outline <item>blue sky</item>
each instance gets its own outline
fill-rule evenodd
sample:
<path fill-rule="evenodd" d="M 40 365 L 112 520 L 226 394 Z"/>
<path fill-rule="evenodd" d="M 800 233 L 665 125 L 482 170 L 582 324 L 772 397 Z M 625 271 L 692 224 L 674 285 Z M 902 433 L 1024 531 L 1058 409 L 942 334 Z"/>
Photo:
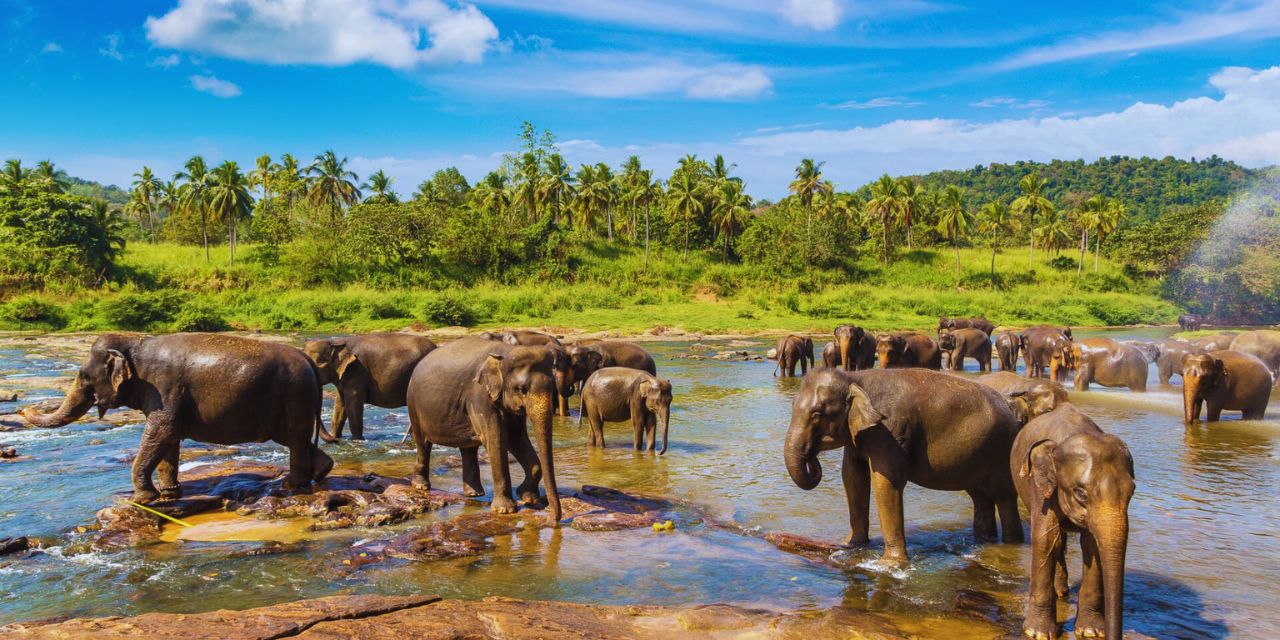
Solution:
<path fill-rule="evenodd" d="M 1024 159 L 1091 158 L 1115 154 L 1191 157 L 1216 153 L 1252 167 L 1280 163 L 1280 0 L 1228 2 L 1079 2 L 1071 3 L 814 0 L 491 0 L 469 4 L 443 0 L 131 0 L 116 2 L 0 0 L 0 158 L 51 159 L 74 175 L 124 185 L 143 163 L 166 175 L 195 153 L 250 165 L 258 154 L 291 152 L 305 160 L 331 147 L 363 177 L 378 167 L 397 177 L 396 189 L 407 192 L 435 169 L 455 164 L 474 180 L 495 166 L 525 119 L 555 132 L 569 161 L 618 163 L 633 153 L 663 174 L 684 154 L 725 154 L 757 197 L 781 197 L 800 157 L 823 159 L 828 178 L 851 189 L 885 172 L 900 174 Z"/>

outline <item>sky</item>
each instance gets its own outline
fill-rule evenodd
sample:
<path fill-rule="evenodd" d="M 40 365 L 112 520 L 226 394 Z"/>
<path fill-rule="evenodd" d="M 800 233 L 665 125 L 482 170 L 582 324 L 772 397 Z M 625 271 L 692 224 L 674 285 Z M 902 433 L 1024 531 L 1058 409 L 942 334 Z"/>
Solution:
<path fill-rule="evenodd" d="M 851 190 L 887 172 L 897 175 L 1021 160 L 1086 159 L 1113 155 L 1199 157 L 1215 154 L 1251 167 L 1280 164 L 1280 0 L 1073 3 L 843 0 L 292 0 L 0 0 L 0 158 L 50 159 L 73 175 L 125 186 L 144 164 L 167 176 L 195 153 L 214 163 L 230 158 L 251 169 L 257 155 L 292 153 L 305 161 L 330 148 L 363 178 L 379 168 L 396 177 L 395 189 L 405 194 L 436 170 L 453 164 L 474 181 L 497 166 L 502 154 L 514 150 L 523 120 L 551 131 L 569 162 L 619 164 L 632 154 L 664 176 L 682 155 L 725 155 L 756 197 L 781 198 L 800 158 L 815 157 L 838 188 Z"/>

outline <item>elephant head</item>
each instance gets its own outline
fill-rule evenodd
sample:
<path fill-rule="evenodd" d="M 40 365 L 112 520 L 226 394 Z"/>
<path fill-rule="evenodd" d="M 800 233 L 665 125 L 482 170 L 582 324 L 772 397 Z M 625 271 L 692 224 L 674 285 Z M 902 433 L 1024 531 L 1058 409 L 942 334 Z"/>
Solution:
<path fill-rule="evenodd" d="M 1058 382 L 1065 382 L 1067 373 L 1077 368 L 1082 356 L 1079 345 L 1069 344 L 1059 348 L 1055 348 L 1049 358 L 1049 379 Z"/>
<path fill-rule="evenodd" d="M 96 404 L 100 418 L 110 409 L 125 405 L 129 381 L 136 377 L 136 369 L 130 355 L 133 347 L 142 337 L 119 334 L 107 334 L 97 339 L 91 349 L 88 358 L 81 367 L 72 385 L 60 406 L 53 413 L 39 414 L 30 406 L 21 412 L 25 419 L 34 426 L 49 428 L 61 427 L 77 420 Z"/>
<path fill-rule="evenodd" d="M 659 380 L 655 383 L 650 379 L 646 379 L 640 382 L 639 391 L 646 408 L 661 421 L 663 444 L 658 454 L 665 454 L 668 447 L 668 441 L 670 410 L 672 399 L 672 386 L 669 380 Z"/>
<path fill-rule="evenodd" d="M 1009 403 L 1019 424 L 1025 426 L 1029 421 L 1054 409 L 1058 406 L 1057 394 L 1051 385 L 1041 382 L 1026 389 L 1012 392 L 1008 394 Z"/>
<path fill-rule="evenodd" d="M 573 382 L 577 383 L 585 381 L 593 372 L 604 367 L 604 357 L 602 353 L 588 345 L 572 344 L 567 348 L 570 358 Z"/>
<path fill-rule="evenodd" d="M 545 347 L 551 354 L 553 375 L 557 392 L 557 407 L 562 415 L 569 416 L 569 398 L 572 394 L 575 381 L 571 358 L 568 351 L 558 343 L 548 343 Z"/>
<path fill-rule="evenodd" d="M 350 365 L 356 361 L 356 357 L 349 347 L 346 341 L 342 339 L 320 339 L 308 341 L 304 346 L 304 351 L 317 367 L 317 376 L 321 385 L 334 384 L 341 380 Z"/>
<path fill-rule="evenodd" d="M 952 351 L 956 348 L 956 342 L 955 335 L 952 331 L 948 330 L 939 335 L 938 340 L 939 349 L 947 352 Z"/>
<path fill-rule="evenodd" d="M 857 432 L 881 422 L 885 417 L 872 406 L 870 399 L 862 389 L 849 381 L 842 371 L 831 369 L 820 369 L 804 378 L 793 402 L 792 415 L 784 446 L 784 458 L 789 475 L 799 488 L 809 490 L 817 486 L 822 478 L 822 469 L 818 457 L 819 452 L 846 446 L 852 443 Z"/>
<path fill-rule="evenodd" d="M 906 339 L 903 335 L 897 334 L 879 334 L 876 338 L 876 351 L 879 364 L 881 368 L 887 368 L 892 364 L 896 364 L 905 353 L 907 346 Z"/>
<path fill-rule="evenodd" d="M 1035 490 L 1064 517 L 1076 526 L 1089 532 L 1096 544 L 1103 581 L 1105 632 L 1106 638 L 1121 638 L 1123 625 L 1123 597 L 1128 529 L 1127 509 L 1135 488 L 1133 462 L 1127 446 L 1114 435 L 1097 433 L 1076 433 L 1059 443 L 1049 440 L 1042 440 L 1032 445 L 1019 473 L 1023 478 L 1032 477 Z"/>
<path fill-rule="evenodd" d="M 854 325 L 845 324 L 837 327 L 834 331 L 835 345 L 840 356 L 841 366 L 846 370 L 854 370 L 854 350 L 861 342 L 865 334 L 865 330 Z"/>
<path fill-rule="evenodd" d="M 1199 419 L 1205 396 L 1225 382 L 1228 374 L 1224 361 L 1206 353 L 1198 354 L 1191 353 L 1182 358 L 1182 367 L 1184 406 L 1184 421 L 1189 424 Z"/>
<path fill-rule="evenodd" d="M 504 355 L 490 354 L 475 375 L 474 382 L 482 387 L 497 413 L 525 417 L 536 430 L 537 452 L 543 475 L 549 507 L 553 521 L 560 521 L 561 509 L 555 476 L 552 452 L 552 420 L 557 392 L 552 366 L 552 352 L 542 347 L 514 347 Z"/>

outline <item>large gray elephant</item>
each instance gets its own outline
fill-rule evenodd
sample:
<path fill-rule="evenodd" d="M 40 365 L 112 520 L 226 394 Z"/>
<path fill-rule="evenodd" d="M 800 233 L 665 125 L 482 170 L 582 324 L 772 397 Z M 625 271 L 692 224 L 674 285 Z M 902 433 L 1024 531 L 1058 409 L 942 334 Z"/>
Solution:
<path fill-rule="evenodd" d="M 780 372 L 783 377 L 794 377 L 797 363 L 801 370 L 801 375 L 805 375 L 810 367 L 815 364 L 813 339 L 803 336 L 792 334 L 779 339 L 776 349 L 776 366 L 774 376 Z"/>
<path fill-rule="evenodd" d="M 1022 339 L 1021 335 L 1013 332 L 1005 331 L 995 338 L 995 348 L 1000 364 L 1000 371 L 1016 372 L 1018 357 L 1022 346 Z"/>
<path fill-rule="evenodd" d="M 1276 380 L 1275 374 L 1259 359 L 1252 355 L 1230 350 L 1187 355 L 1183 360 L 1182 367 L 1185 423 L 1189 424 L 1199 419 L 1202 406 L 1207 405 L 1207 419 L 1212 422 L 1218 421 L 1223 409 L 1240 410 L 1245 420 L 1258 420 L 1263 418 Z"/>
<path fill-rule="evenodd" d="M 289 448 L 290 458 L 286 488 L 303 488 L 326 477 L 334 461 L 315 444 L 320 424 L 321 390 L 315 366 L 299 349 L 280 344 L 219 334 L 183 333 L 158 336 L 106 334 L 96 340 L 59 409 L 43 415 L 29 408 L 22 413 L 31 424 L 41 427 L 61 427 L 78 419 L 96 404 L 100 418 L 109 408 L 130 407 L 146 414 L 146 424 L 132 468 L 133 501 L 142 503 L 182 497 L 178 476 L 180 444 L 183 439 L 226 445 L 272 440 Z M 161 483 L 158 492 L 150 476 L 158 469 Z"/>
<path fill-rule="evenodd" d="M 823 350 L 823 358 L 824 366 L 831 367 L 842 367 L 846 370 L 856 370 L 869 369 L 874 367 L 876 355 L 875 349 L 876 345 L 875 337 L 856 325 L 844 324 L 836 327 L 834 331 L 834 340 L 826 345 Z"/>
<path fill-rule="evenodd" d="M 1032 378 L 1046 378 L 1045 370 L 1047 366 L 1049 379 L 1058 382 L 1065 382 L 1068 371 L 1074 367 L 1072 360 L 1072 348 L 1073 338 L 1069 328 L 1047 325 L 1038 325 L 1025 329 L 1022 333 L 1022 349 L 1025 366 L 1025 374 Z"/>
<path fill-rule="evenodd" d="M 950 367 L 954 371 L 964 371 L 964 358 L 973 358 L 978 362 L 980 372 L 989 372 L 991 368 L 991 362 L 992 344 L 988 335 L 978 328 L 961 328 L 943 332 L 939 337 L 937 343 L 939 348 L 943 353 L 948 354 Z"/>
<path fill-rule="evenodd" d="M 1222 331 L 1218 333 L 1198 338 L 1193 341 L 1196 346 L 1205 351 L 1209 351 L 1226 350 L 1230 348 L 1235 340 L 1240 334 L 1240 332 L 1230 331 Z"/>
<path fill-rule="evenodd" d="M 940 370 L 941 366 L 942 352 L 935 341 L 927 335 L 916 332 L 879 333 L 876 337 L 876 355 L 881 369 L 911 367 L 917 367 Z"/>
<path fill-rule="evenodd" d="M 1173 375 L 1181 376 L 1183 359 L 1186 355 L 1207 353 L 1189 341 L 1182 340 L 1168 339 L 1157 344 L 1159 351 L 1156 361 L 1158 383 L 1165 386 L 1169 386 Z"/>
<path fill-rule="evenodd" d="M 552 352 L 552 365 L 558 394 L 556 408 L 558 413 L 563 416 L 570 416 L 569 399 L 575 390 L 575 381 L 571 357 L 568 349 L 564 347 L 558 338 L 549 334 L 526 330 L 515 330 L 498 333 L 484 332 L 478 336 L 516 346 L 543 346 Z"/>
<path fill-rule="evenodd" d="M 940 317 L 938 325 L 937 334 L 940 335 L 947 331 L 952 331 L 965 328 L 975 328 L 981 330 L 988 335 L 992 335 L 996 326 L 984 317 L 980 316 L 975 317 L 963 318 Z"/>
<path fill-rule="evenodd" d="M 1091 382 L 1110 387 L 1126 387 L 1132 391 L 1145 392 L 1146 388 L 1150 363 L 1142 353 L 1135 347 L 1106 338 L 1089 338 L 1074 342 L 1072 349 L 1072 359 L 1077 368 L 1074 381 L 1076 391 L 1087 391 Z"/>
<path fill-rule="evenodd" d="M 1230 350 L 1255 356 L 1265 364 L 1274 373 L 1280 373 L 1280 331 L 1274 330 L 1255 330 L 1242 333 L 1231 343 Z"/>
<path fill-rule="evenodd" d="M 998 508 L 1004 541 L 1023 541 L 1015 489 L 1006 462 L 1019 426 L 1006 399 L 989 387 L 949 374 L 919 369 L 846 372 L 822 367 L 803 379 L 794 401 L 783 454 L 789 475 L 800 489 L 810 490 L 819 484 L 823 476 L 817 453 L 836 448 L 844 448 L 842 476 L 849 510 L 851 531 L 848 544 L 868 542 L 870 494 L 874 492 L 885 542 L 884 559 L 898 563 L 906 560 L 902 493 L 907 481 L 929 489 L 968 492 L 974 503 L 974 534 L 980 541 L 997 539 L 996 512 Z"/>
<path fill-rule="evenodd" d="M 633 442 L 635 450 L 644 451 L 644 436 L 648 435 L 648 450 L 653 451 L 656 445 L 658 427 L 661 422 L 663 444 L 659 454 L 663 454 L 667 451 L 672 387 L 670 380 L 660 380 L 648 372 L 622 367 L 606 367 L 593 373 L 583 386 L 578 424 L 581 428 L 584 415 L 590 424 L 589 446 L 605 447 L 603 426 L 605 421 L 616 422 L 631 420 L 633 425 Z"/>
<path fill-rule="evenodd" d="M 433 444 L 461 449 L 464 495 L 477 496 L 485 493 L 479 475 L 478 447 L 484 445 L 489 454 L 494 486 L 491 509 L 499 514 L 515 512 L 507 455 L 514 454 L 526 477 L 517 490 L 522 503 L 539 503 L 538 484 L 544 480 L 551 519 L 558 523 L 561 513 L 552 453 L 552 418 L 556 392 L 550 350 L 545 347 L 524 347 L 472 337 L 451 342 L 433 351 L 419 362 L 410 381 L 408 396 L 410 430 L 418 450 L 411 481 L 415 487 L 430 488 L 430 455 Z M 536 450 L 529 437 L 529 422 L 536 430 L 539 443 Z"/>
<path fill-rule="evenodd" d="M 1135 488 L 1133 461 L 1127 446 L 1119 438 L 1105 433 L 1073 404 L 1067 403 L 1027 424 L 1015 439 L 1009 462 L 1020 497 L 1029 510 L 1032 551 L 1031 576 L 1024 622 L 1024 635 L 1039 640 L 1057 639 L 1057 597 L 1067 596 L 1065 553 L 1066 532 L 1079 532 L 1085 572 L 1079 590 L 1075 631 L 1076 637 L 1122 638 L 1125 565 L 1129 524 L 1127 510 Z"/>
<path fill-rule="evenodd" d="M 618 366 L 636 369 L 656 375 L 656 363 L 653 357 L 644 349 L 635 343 L 619 340 L 584 339 L 567 345 L 572 371 L 572 379 L 575 384 L 583 384 L 591 374 L 600 368 Z"/>
<path fill-rule="evenodd" d="M 321 430 L 321 437 L 328 442 L 335 442 L 341 437 L 344 422 L 350 422 L 352 440 L 364 439 L 363 413 L 365 404 L 386 408 L 405 407 L 409 380 L 417 363 L 435 348 L 436 344 L 427 337 L 408 334 L 384 332 L 349 337 L 309 340 L 303 349 L 316 365 L 321 385 L 334 384 L 337 389 L 332 418 L 332 433 Z"/>
<path fill-rule="evenodd" d="M 975 380 L 992 388 L 1008 399 L 1019 424 L 1024 424 L 1068 401 L 1068 393 L 1061 383 L 1048 380 L 1029 379 L 1007 371 L 1002 371 L 979 376 Z"/>

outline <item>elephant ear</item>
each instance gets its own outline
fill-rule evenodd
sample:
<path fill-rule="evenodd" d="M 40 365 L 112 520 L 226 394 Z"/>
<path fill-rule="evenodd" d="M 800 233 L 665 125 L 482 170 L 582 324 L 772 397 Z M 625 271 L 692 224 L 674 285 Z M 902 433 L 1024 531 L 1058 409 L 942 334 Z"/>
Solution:
<path fill-rule="evenodd" d="M 1048 500 L 1056 489 L 1057 480 L 1056 457 L 1057 443 L 1049 439 L 1042 439 L 1033 444 L 1029 450 L 1019 473 L 1020 477 L 1031 477 L 1037 492 L 1043 499 Z"/>
<path fill-rule="evenodd" d="M 113 393 L 118 395 L 121 388 L 125 382 L 134 377 L 131 367 L 127 359 L 120 351 L 113 349 L 108 349 L 106 364 L 110 377 Z"/>
<path fill-rule="evenodd" d="M 648 396 L 654 385 L 653 381 L 647 378 L 641 380 L 638 386 L 639 393 L 641 397 Z"/>
<path fill-rule="evenodd" d="M 854 436 L 864 430 L 882 422 L 887 417 L 874 407 L 868 395 L 859 387 L 855 384 L 850 384 L 847 397 L 849 405 L 848 414 L 849 427 Z"/>
<path fill-rule="evenodd" d="M 1220 383 L 1223 382 L 1227 379 L 1228 371 L 1223 360 L 1216 358 L 1213 361 L 1213 372 Z"/>
<path fill-rule="evenodd" d="M 508 344 L 515 346 L 521 346 L 518 337 L 512 332 L 504 332 L 501 336 L 501 341 Z"/>
<path fill-rule="evenodd" d="M 326 354 L 327 360 L 333 364 L 338 379 L 342 379 L 350 365 L 357 361 L 356 356 L 345 342 L 332 342 L 329 347 L 329 353 Z"/>
<path fill-rule="evenodd" d="M 594 349 L 588 352 L 588 362 L 591 369 L 595 371 L 604 367 L 604 355 Z"/>
<path fill-rule="evenodd" d="M 496 354 L 490 354 L 480 368 L 473 381 L 483 386 L 491 401 L 496 403 L 501 395 L 503 384 L 502 362 L 503 356 Z"/>

